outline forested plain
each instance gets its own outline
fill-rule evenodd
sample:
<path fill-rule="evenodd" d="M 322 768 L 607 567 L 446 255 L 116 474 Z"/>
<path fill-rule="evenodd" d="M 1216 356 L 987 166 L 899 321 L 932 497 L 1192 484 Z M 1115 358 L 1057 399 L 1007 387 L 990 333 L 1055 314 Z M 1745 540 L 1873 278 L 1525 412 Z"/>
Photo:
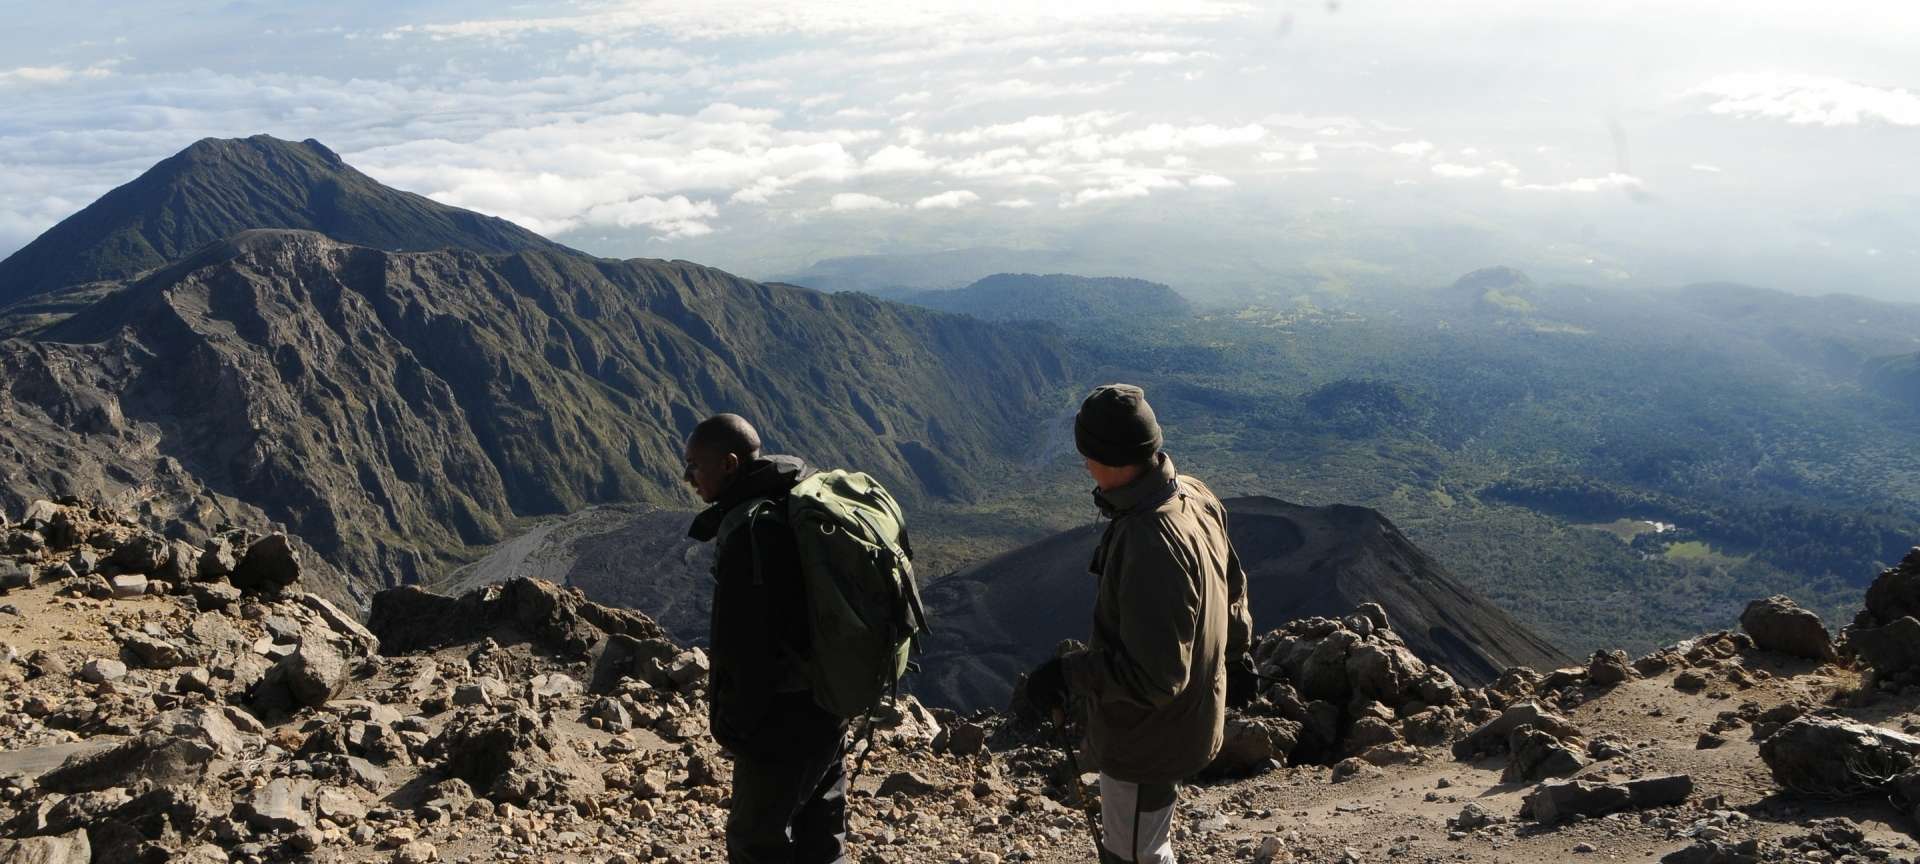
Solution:
<path fill-rule="evenodd" d="M 1426 292 L 1322 304 L 1307 296 L 1283 307 L 1216 305 L 1189 316 L 1060 321 L 1083 361 L 1081 377 L 1142 382 L 1147 387 L 1178 461 L 1224 494 L 1262 494 L 1307 504 L 1345 503 L 1376 507 L 1457 574 L 1573 653 L 1604 646 L 1644 648 L 1733 624 L 1747 599 L 1787 593 L 1839 626 L 1873 576 L 1920 540 L 1920 408 L 1862 383 L 1883 359 L 1916 350 L 1920 307 L 1834 296 L 1814 298 L 1717 283 L 1647 292 L 1533 283 L 1517 272 L 1496 268 Z M 1041 480 L 973 504 L 940 509 L 948 538 L 939 556 L 963 559 L 1037 531 L 1087 521 L 1093 513 L 1066 434 L 1056 429 L 1033 459 Z"/>

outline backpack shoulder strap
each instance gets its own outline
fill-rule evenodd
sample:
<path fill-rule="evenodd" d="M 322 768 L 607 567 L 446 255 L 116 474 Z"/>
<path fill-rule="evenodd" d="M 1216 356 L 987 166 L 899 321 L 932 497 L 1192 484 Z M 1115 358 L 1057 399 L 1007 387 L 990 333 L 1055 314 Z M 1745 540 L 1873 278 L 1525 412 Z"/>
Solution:
<path fill-rule="evenodd" d="M 716 550 L 723 547 L 734 532 L 744 527 L 748 529 L 748 538 L 752 547 L 754 579 L 753 584 L 758 585 L 763 583 L 763 570 L 757 535 L 750 529 L 752 525 L 762 519 L 771 518 L 785 520 L 783 508 L 776 506 L 772 498 L 760 497 L 747 500 L 727 513 L 716 532 Z"/>

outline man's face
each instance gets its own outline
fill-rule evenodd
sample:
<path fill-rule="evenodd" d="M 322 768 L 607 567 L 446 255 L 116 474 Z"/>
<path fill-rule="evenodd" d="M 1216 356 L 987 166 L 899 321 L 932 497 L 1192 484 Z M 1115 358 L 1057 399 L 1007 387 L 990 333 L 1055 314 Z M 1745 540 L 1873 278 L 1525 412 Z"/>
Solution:
<path fill-rule="evenodd" d="M 703 502 L 710 503 L 717 501 L 729 484 L 739 465 L 739 458 L 733 454 L 717 453 L 711 448 L 690 445 L 684 451 L 685 467 L 683 478 L 693 489 Z"/>

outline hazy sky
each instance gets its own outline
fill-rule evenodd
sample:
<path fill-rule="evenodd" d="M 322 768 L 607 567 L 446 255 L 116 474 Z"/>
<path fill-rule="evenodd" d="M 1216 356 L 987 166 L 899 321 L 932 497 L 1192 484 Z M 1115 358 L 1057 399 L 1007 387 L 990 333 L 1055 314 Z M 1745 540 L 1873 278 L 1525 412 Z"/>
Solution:
<path fill-rule="evenodd" d="M 21 2 L 10 0 L 0 41 L 0 255 L 201 136 L 318 138 L 378 180 L 499 216 L 600 255 L 688 258 L 763 277 L 831 256 L 991 246 L 1070 249 L 1115 271 L 1252 286 L 1273 279 L 1443 284 L 1465 267 L 1511 262 L 1552 278 L 1654 285 L 1725 277 L 1799 291 L 1846 291 L 1920 302 L 1920 9 L 1908 2 L 1339 2 L 781 2 L 693 0 L 601 2 Z"/>

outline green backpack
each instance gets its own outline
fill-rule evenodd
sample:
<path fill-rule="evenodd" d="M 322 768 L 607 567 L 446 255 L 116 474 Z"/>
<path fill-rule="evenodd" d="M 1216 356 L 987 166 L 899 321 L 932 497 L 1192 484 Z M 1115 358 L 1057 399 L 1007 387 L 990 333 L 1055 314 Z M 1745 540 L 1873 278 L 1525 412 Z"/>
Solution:
<path fill-rule="evenodd" d="M 813 473 L 788 492 L 784 513 L 766 498 L 735 510 L 719 528 L 722 538 L 753 519 L 770 518 L 785 522 L 794 533 L 810 628 L 810 650 L 797 660 L 819 706 L 845 720 L 866 716 L 889 694 L 894 694 L 927 625 L 915 576 L 902 512 L 892 496 L 874 479 L 863 473 L 835 470 Z"/>

